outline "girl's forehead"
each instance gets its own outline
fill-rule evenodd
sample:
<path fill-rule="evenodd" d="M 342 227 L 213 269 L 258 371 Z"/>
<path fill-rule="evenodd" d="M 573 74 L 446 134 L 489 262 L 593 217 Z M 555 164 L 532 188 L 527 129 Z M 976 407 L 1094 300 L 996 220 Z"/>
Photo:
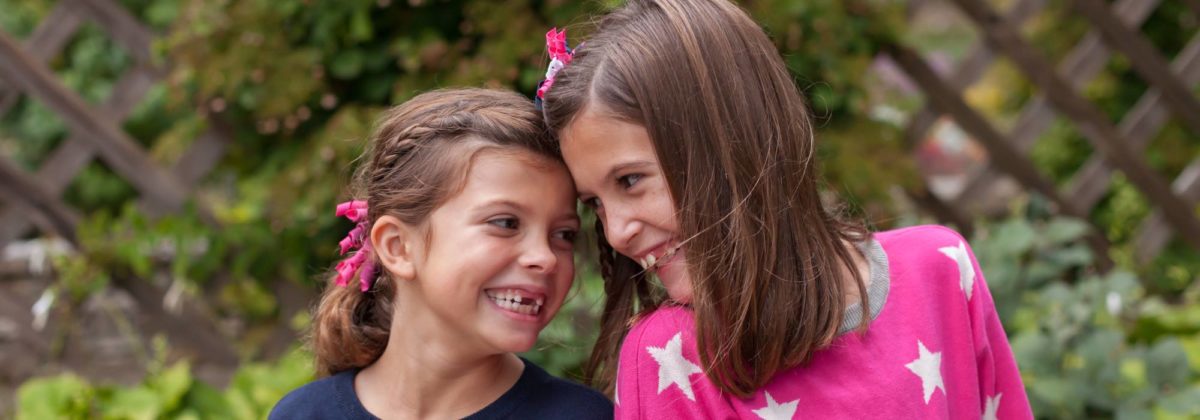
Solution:
<path fill-rule="evenodd" d="M 592 125 L 585 120 L 568 135 L 564 136 L 561 146 L 562 154 L 579 193 L 584 195 L 599 194 L 612 185 L 611 180 L 631 170 L 643 170 L 659 165 L 654 146 L 644 127 L 612 118 L 604 122 Z"/>
<path fill-rule="evenodd" d="M 465 183 L 459 195 L 468 194 L 470 199 L 486 199 L 490 197 L 509 197 L 528 198 L 532 196 L 543 196 L 548 198 L 561 194 L 574 195 L 573 187 L 565 165 L 559 160 L 530 151 L 517 148 L 492 148 L 478 151 L 468 165 Z"/>

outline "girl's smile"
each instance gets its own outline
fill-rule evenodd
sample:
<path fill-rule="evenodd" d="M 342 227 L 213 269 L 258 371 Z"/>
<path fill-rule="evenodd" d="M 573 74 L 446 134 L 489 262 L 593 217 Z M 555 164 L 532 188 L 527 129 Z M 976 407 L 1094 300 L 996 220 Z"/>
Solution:
<path fill-rule="evenodd" d="M 560 144 L 564 159 L 571 170 L 581 201 L 594 209 L 604 228 L 605 237 L 616 251 L 636 262 L 659 279 L 673 300 L 683 303 L 690 302 L 692 291 L 683 246 L 678 239 L 678 225 L 675 206 L 648 132 L 642 126 L 611 117 L 602 107 L 594 104 L 582 112 L 565 130 Z"/>
<path fill-rule="evenodd" d="M 398 307 L 405 307 L 406 325 L 431 333 L 438 331 L 457 347 L 475 349 L 484 353 L 525 351 L 533 346 L 539 333 L 559 310 L 572 283 L 574 272 L 574 238 L 579 225 L 574 203 L 574 189 L 562 164 L 525 152 L 502 151 L 484 148 L 474 155 L 460 191 L 432 212 L 425 226 L 409 235 L 413 241 L 414 281 L 401 281 Z"/>

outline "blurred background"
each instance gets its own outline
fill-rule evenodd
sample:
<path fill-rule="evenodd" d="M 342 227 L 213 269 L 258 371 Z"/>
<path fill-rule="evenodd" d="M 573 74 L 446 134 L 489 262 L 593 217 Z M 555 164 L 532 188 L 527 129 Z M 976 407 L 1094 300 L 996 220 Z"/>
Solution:
<path fill-rule="evenodd" d="M 544 33 L 550 26 L 568 27 L 574 42 L 586 34 L 590 17 L 616 6 L 620 1 L 357 0 L 0 0 L 0 414 L 0 418 L 262 418 L 281 396 L 313 378 L 311 358 L 302 345 L 310 310 L 337 255 L 335 243 L 352 227 L 332 214 L 379 111 L 431 88 L 458 86 L 511 88 L 530 96 L 545 70 Z M 1200 0 L 767 0 L 742 3 L 771 35 L 817 115 L 821 162 L 829 191 L 877 230 L 932 222 L 953 226 L 970 239 L 999 308 L 1036 414 L 1046 418 L 1200 418 L 1200 220 Z M 602 294 L 590 239 L 584 238 L 573 298 L 528 356 L 554 373 L 575 379 L 594 339 Z"/>

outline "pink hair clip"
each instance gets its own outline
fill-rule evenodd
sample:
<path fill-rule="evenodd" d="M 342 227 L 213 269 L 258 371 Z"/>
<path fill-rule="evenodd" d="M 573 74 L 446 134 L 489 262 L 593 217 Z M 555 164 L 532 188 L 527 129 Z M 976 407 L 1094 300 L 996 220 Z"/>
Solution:
<path fill-rule="evenodd" d="M 368 208 L 366 201 L 352 200 L 337 205 L 335 215 L 339 217 L 344 217 L 358 224 L 339 242 L 340 254 L 344 255 L 352 249 L 358 249 L 354 254 L 338 263 L 335 269 L 338 273 L 334 282 L 339 286 L 346 286 L 356 271 L 359 272 L 360 289 L 364 292 L 368 290 L 375 275 L 375 268 L 373 262 L 367 260 L 371 251 L 371 243 L 366 238 L 369 229 L 367 216 Z"/>
<path fill-rule="evenodd" d="M 565 29 L 560 31 L 556 28 L 553 28 L 546 33 L 546 47 L 551 60 L 549 64 L 545 75 L 545 79 L 540 82 L 537 89 L 535 100 L 539 106 L 544 97 L 545 93 L 550 89 L 554 82 L 556 74 L 564 68 L 573 59 L 574 51 L 568 46 L 567 42 Z"/>

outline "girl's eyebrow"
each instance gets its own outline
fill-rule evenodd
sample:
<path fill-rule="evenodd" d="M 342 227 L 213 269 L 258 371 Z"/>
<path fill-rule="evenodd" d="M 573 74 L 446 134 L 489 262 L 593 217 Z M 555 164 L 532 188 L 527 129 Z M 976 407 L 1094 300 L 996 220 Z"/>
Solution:
<path fill-rule="evenodd" d="M 498 198 L 487 201 L 475 207 L 475 211 L 484 211 L 495 208 L 508 208 L 518 213 L 526 214 L 530 212 L 528 207 L 511 200 L 502 198 Z M 579 218 L 578 214 L 574 208 L 569 211 L 561 214 L 555 217 L 560 220 L 565 220 L 569 219 L 578 222 Z"/>
<path fill-rule="evenodd" d="M 653 165 L 653 162 L 646 160 L 637 160 L 614 165 L 608 172 L 605 177 L 605 179 L 615 178 L 619 172 L 634 168 Z"/>
<path fill-rule="evenodd" d="M 528 209 L 524 206 L 514 201 L 503 198 L 498 198 L 489 200 L 474 207 L 476 211 L 499 207 L 505 207 L 510 208 L 518 212 L 526 212 Z"/>

